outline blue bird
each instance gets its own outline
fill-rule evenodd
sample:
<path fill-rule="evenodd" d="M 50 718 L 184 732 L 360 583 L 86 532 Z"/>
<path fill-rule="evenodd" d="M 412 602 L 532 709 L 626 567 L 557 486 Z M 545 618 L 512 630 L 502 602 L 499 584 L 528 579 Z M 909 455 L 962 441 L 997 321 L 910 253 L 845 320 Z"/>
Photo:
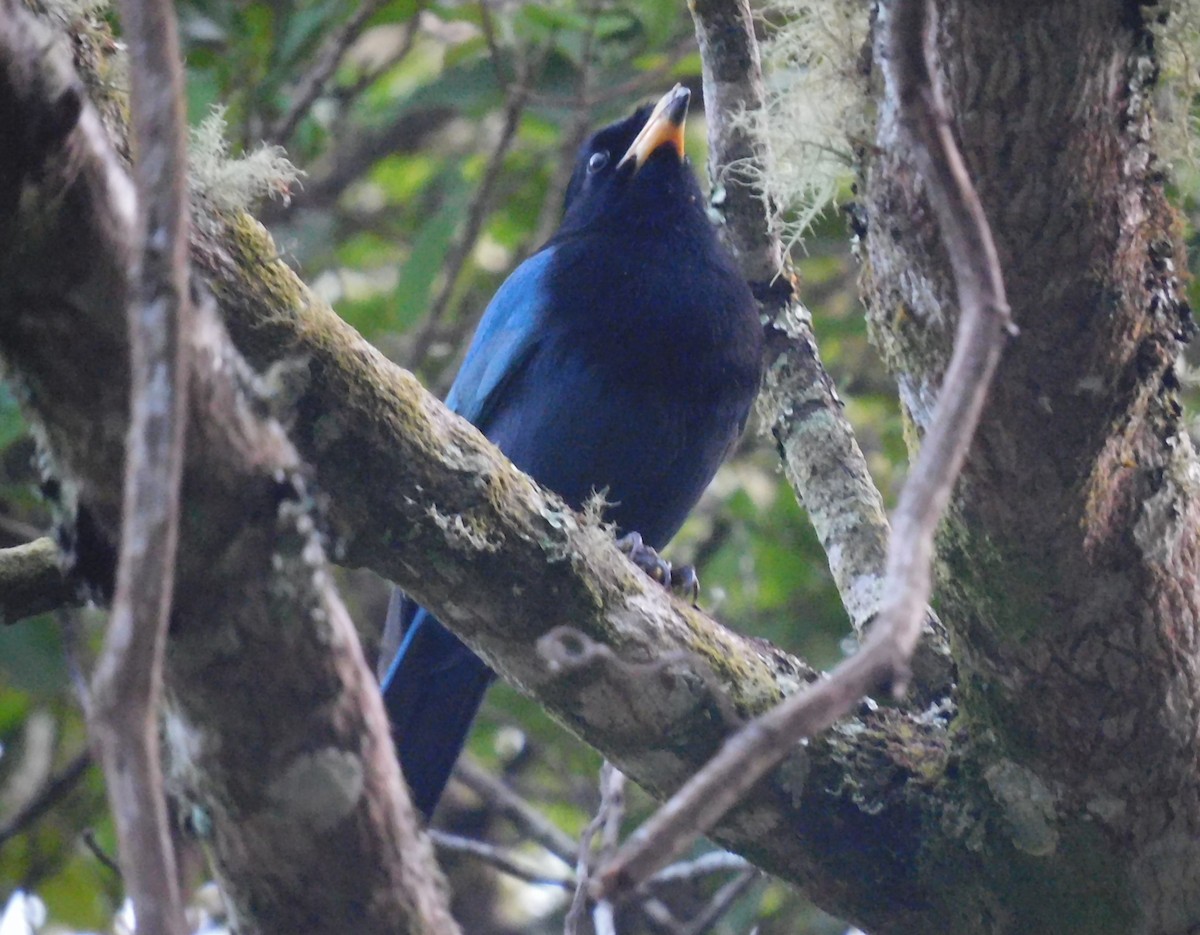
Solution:
<path fill-rule="evenodd" d="M 512 273 L 487 307 L 445 404 L 480 428 L 517 466 L 578 509 L 597 490 L 610 505 L 604 514 L 624 533 L 638 533 L 650 549 L 661 549 L 676 532 L 742 431 L 759 382 L 762 337 L 755 299 L 709 222 L 702 193 L 684 155 L 683 129 L 690 93 L 678 85 L 657 103 L 597 132 L 581 149 L 566 194 L 563 222 L 551 239 Z M 401 764 L 416 806 L 427 818 L 436 806 L 493 674 L 487 666 L 428 612 L 396 590 L 389 611 L 389 627 L 400 626 L 404 637 L 382 687 Z"/>

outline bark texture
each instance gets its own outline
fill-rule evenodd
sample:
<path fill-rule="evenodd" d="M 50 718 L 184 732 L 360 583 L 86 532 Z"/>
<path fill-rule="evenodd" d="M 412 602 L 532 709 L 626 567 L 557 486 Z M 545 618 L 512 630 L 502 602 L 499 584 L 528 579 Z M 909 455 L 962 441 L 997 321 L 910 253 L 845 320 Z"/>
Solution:
<path fill-rule="evenodd" d="M 942 531 L 940 600 L 958 662 L 967 761 L 1000 807 L 991 833 L 971 848 L 975 860 L 1008 864 L 1008 876 L 983 889 L 962 889 L 963 930 L 1163 932 L 1192 931 L 1200 920 L 1197 772 L 1197 463 L 1181 421 L 1172 366 L 1193 325 L 1173 270 L 1180 247 L 1153 150 L 1151 98 L 1157 73 L 1154 42 L 1138 4 L 1108 0 L 997 4 L 975 0 L 943 0 L 938 44 L 956 135 L 994 231 L 1019 336 L 1005 353 L 977 438 Z M 902 400 L 918 435 L 927 427 L 957 318 L 950 272 L 921 183 L 898 141 L 895 101 L 884 97 L 868 180 L 867 292 L 874 333 L 898 379 Z M 950 865 L 935 859 L 918 872 L 946 874 Z"/>

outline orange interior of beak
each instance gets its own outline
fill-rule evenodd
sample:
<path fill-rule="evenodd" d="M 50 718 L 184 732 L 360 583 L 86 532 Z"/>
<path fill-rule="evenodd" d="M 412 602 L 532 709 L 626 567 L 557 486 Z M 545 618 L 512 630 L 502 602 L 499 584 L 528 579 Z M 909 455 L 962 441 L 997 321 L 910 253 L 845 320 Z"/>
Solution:
<path fill-rule="evenodd" d="M 678 85 L 659 100 L 643 128 L 637 135 L 618 165 L 634 160 L 636 168 L 640 168 L 652 154 L 664 145 L 673 145 L 680 159 L 684 156 L 685 147 L 684 134 L 687 100 L 690 96 L 686 89 Z M 683 104 L 678 104 L 682 97 Z"/>

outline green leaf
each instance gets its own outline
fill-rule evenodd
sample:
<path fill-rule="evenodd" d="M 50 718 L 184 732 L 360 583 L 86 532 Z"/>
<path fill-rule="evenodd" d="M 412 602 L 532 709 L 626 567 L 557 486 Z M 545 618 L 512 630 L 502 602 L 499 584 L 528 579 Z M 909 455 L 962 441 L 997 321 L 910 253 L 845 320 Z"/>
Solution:
<path fill-rule="evenodd" d="M 528 4 L 521 8 L 514 25 L 519 29 L 524 26 L 530 29 L 530 34 L 545 37 L 559 31 L 585 32 L 589 26 L 589 18 L 582 13 L 564 8 L 540 4 Z"/>
<path fill-rule="evenodd" d="M 472 187 L 467 185 L 461 171 L 447 173 L 444 201 L 439 211 L 424 224 L 413 244 L 408 258 L 401 270 L 400 279 L 395 291 L 396 322 L 401 327 L 407 327 L 428 309 L 433 283 L 443 269 L 447 253 L 470 202 Z"/>
<path fill-rule="evenodd" d="M 372 27 L 377 25 L 402 23 L 406 22 L 416 15 L 420 7 L 417 0 L 390 0 L 372 15 L 368 22 L 368 27 Z"/>
<path fill-rule="evenodd" d="M 13 626 L 0 626 L 0 677 L 9 685 L 51 699 L 64 690 L 67 684 L 67 675 L 59 629 L 53 617 L 49 615 L 42 615 Z"/>
<path fill-rule="evenodd" d="M 637 5 L 635 12 L 644 33 L 644 42 L 650 49 L 666 45 L 680 16 L 681 5 L 669 0 L 654 0 Z"/>
<path fill-rule="evenodd" d="M 7 385 L 0 381 L 0 450 L 5 448 L 27 432 L 27 426 L 20 410 Z"/>
<path fill-rule="evenodd" d="M 339 0 L 327 0 L 308 9 L 292 9 L 284 21 L 277 52 L 279 63 L 290 64 L 307 49 L 314 49 L 326 34 L 340 27 L 344 19 L 353 13 L 351 9 L 339 10 Z"/>

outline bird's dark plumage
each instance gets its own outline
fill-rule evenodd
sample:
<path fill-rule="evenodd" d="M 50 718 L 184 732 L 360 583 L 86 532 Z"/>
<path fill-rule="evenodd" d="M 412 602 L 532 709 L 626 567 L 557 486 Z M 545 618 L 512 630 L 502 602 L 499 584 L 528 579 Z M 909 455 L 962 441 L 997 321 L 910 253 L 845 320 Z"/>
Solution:
<path fill-rule="evenodd" d="M 706 215 L 704 199 L 683 153 L 682 128 L 688 93 L 678 86 L 658 103 L 598 132 L 582 148 L 566 194 L 564 219 L 557 233 L 507 279 L 486 309 L 446 404 L 479 427 L 516 465 L 578 508 L 596 490 L 612 505 L 605 513 L 623 533 L 637 531 L 651 548 L 662 548 L 679 528 L 743 428 L 760 377 L 761 333 L 755 301 Z M 436 805 L 491 676 L 485 665 L 426 611 L 397 593 L 388 620 L 403 624 L 405 637 L 382 686 L 402 766 L 418 808 L 428 816 Z"/>

